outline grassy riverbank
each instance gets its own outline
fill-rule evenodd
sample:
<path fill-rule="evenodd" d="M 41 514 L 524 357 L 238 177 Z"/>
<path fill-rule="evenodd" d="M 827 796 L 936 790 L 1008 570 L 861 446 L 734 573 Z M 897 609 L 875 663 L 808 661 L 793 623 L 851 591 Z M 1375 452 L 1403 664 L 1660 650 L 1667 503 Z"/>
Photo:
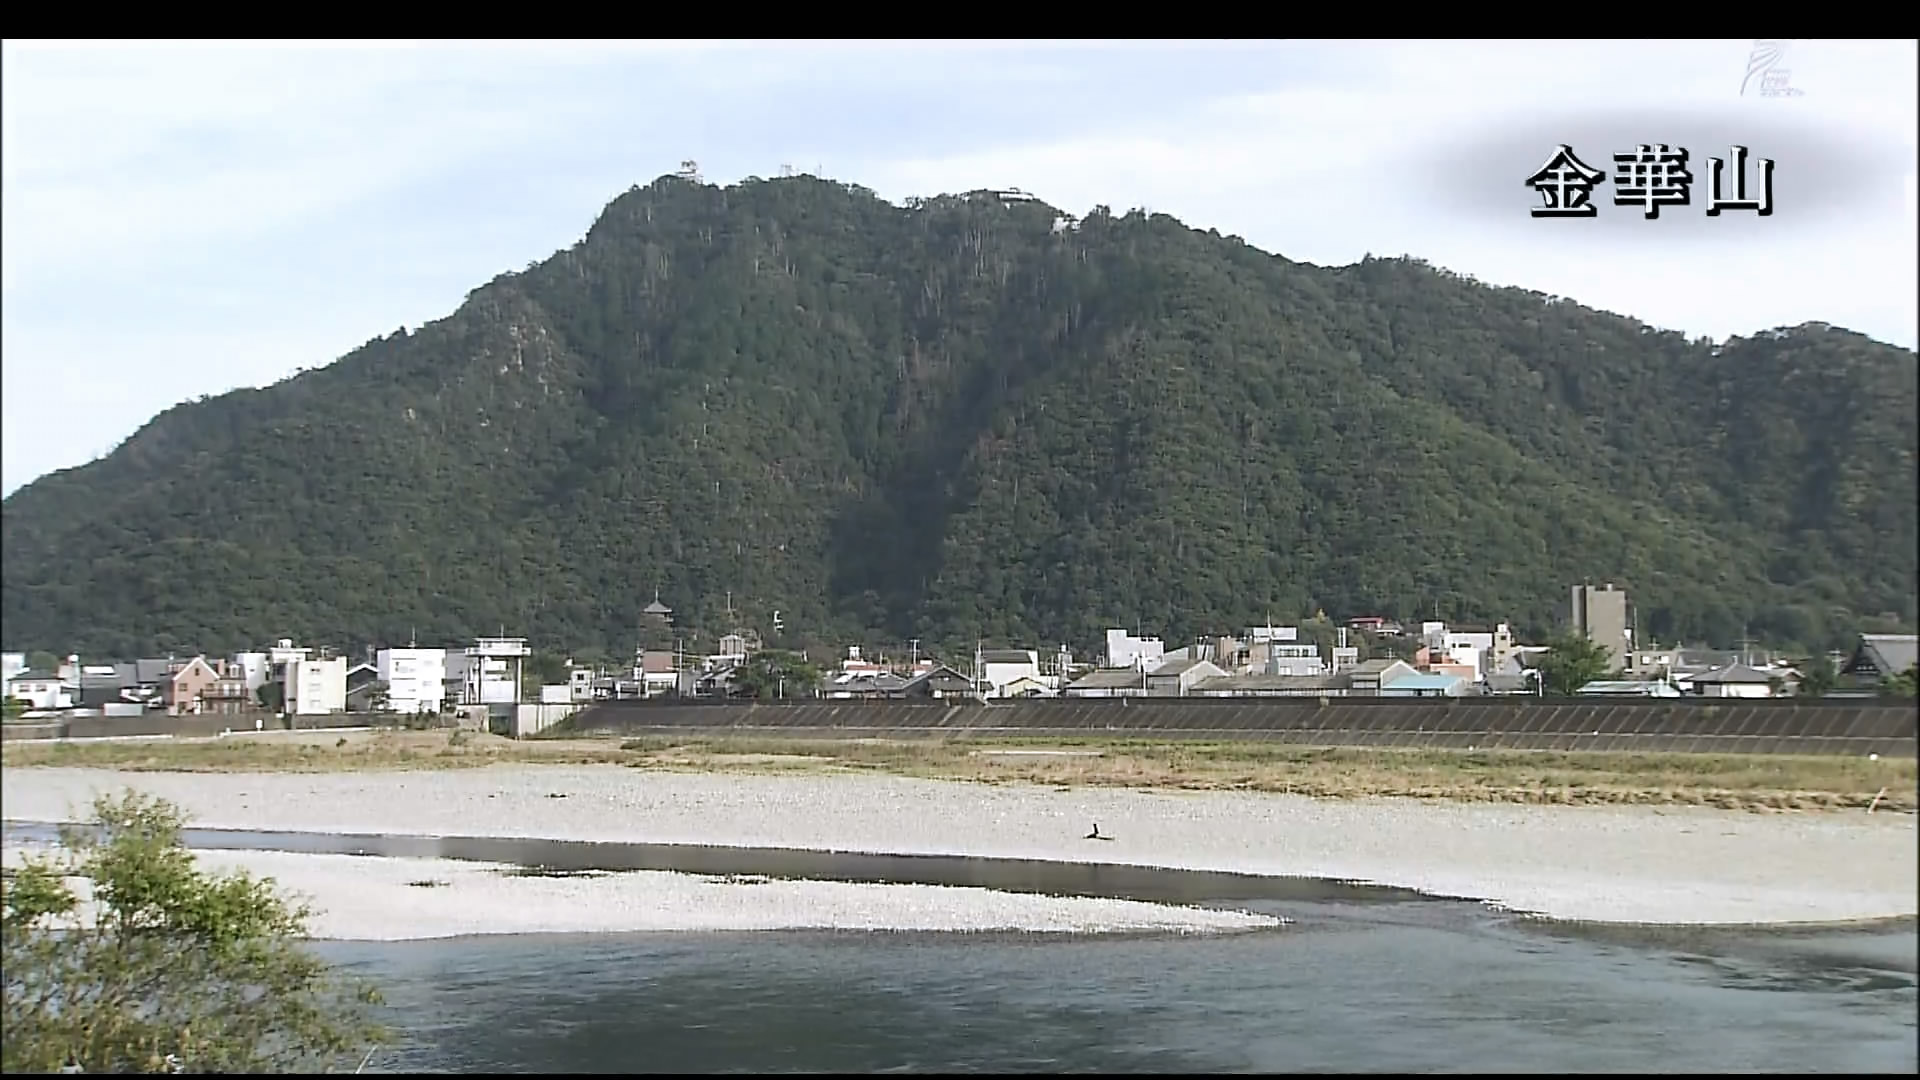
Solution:
<path fill-rule="evenodd" d="M 513 740 L 472 733 L 374 731 L 215 739 L 53 743 L 14 741 L 0 749 L 0 763 L 9 768 L 52 766 L 195 772 L 326 772 L 409 769 L 459 769 L 499 764 L 614 765 L 687 772 L 802 773 L 860 772 L 993 783 L 1028 783 L 1067 787 L 1263 791 L 1336 798 L 1399 796 L 1474 802 L 1687 805 L 1760 810 L 1865 809 L 1912 812 L 1916 807 L 1916 761 L 1909 759 L 1682 754 L 1300 747 L 1252 743 L 1172 743 L 1122 739 L 784 740 L 750 737 Z"/>

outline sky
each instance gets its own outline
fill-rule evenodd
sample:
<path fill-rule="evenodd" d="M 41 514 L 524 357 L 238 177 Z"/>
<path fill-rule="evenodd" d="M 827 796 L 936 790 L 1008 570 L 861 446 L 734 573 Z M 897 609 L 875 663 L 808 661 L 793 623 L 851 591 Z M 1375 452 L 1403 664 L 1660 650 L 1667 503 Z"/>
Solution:
<path fill-rule="evenodd" d="M 1070 42 L 4 43 L 0 67 L 0 485 L 8 495 L 41 475 L 97 459 L 171 405 L 323 367 L 372 338 L 449 316 L 473 288 L 576 243 L 615 195 L 694 161 L 708 183 L 779 176 L 783 167 L 866 186 L 888 199 L 1017 186 L 1072 214 L 1145 207 L 1299 261 L 1331 266 L 1405 253 L 1492 284 L 1521 286 L 1714 340 L 1815 320 L 1911 348 L 1917 343 L 1916 42 L 1794 40 L 1756 57 L 1755 39 L 1668 41 Z M 1614 156 L 1643 143 L 1688 150 L 1691 205 L 1646 211 L 1614 204 Z M 1590 219 L 1536 219 L 1543 197 L 1524 184 L 1562 145 L 1603 174 Z M 1773 214 L 1705 214 L 1709 161 L 1748 146 L 1748 197 L 1759 195 L 1759 158 L 1774 160 Z"/>

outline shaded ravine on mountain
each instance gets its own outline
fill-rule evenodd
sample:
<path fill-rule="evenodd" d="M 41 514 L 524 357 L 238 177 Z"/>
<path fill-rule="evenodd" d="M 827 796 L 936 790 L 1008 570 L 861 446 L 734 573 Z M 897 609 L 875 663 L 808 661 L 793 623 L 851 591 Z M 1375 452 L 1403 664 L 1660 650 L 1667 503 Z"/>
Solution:
<path fill-rule="evenodd" d="M 230 650 L 285 636 L 338 644 L 453 641 L 505 628 L 549 649 L 630 654 L 657 589 L 685 638 L 749 626 L 784 647 L 876 638 L 971 654 L 975 640 L 1087 652 L 1108 626 L 1139 627 L 1173 641 L 1316 612 L 1514 622 L 1524 634 L 1549 630 L 1572 582 L 1613 581 L 1631 590 L 1643 635 L 1727 645 L 1742 637 L 1819 649 L 1864 629 L 1913 626 L 1919 548 L 1915 353 L 1818 323 L 1712 344 L 1525 290 L 1492 288 L 1412 259 L 1372 259 L 1334 270 L 1294 262 L 1154 213 L 1066 215 L 1052 207 L 979 193 L 890 204 L 856 186 L 806 176 L 718 187 L 666 176 L 614 199 L 580 244 L 477 289 L 451 317 L 373 341 L 321 370 L 168 409 L 100 461 L 43 477 L 6 499 L 0 519 L 0 610 L 9 646 L 120 655 Z"/>

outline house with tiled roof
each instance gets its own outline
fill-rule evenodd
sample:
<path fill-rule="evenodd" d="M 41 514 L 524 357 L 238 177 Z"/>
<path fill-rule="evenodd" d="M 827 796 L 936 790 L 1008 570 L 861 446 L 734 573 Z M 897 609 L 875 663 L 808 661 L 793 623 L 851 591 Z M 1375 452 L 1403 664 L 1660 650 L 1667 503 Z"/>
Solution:
<path fill-rule="evenodd" d="M 1690 677 L 1686 682 L 1695 694 L 1707 697 L 1765 698 L 1775 696 L 1775 686 L 1784 682 L 1784 676 L 1777 672 L 1760 669 L 1743 663 L 1735 662 Z"/>
<path fill-rule="evenodd" d="M 1902 673 L 1920 663 L 1920 635 L 1906 634 L 1862 634 L 1852 654 L 1840 669 L 1839 674 L 1864 680 L 1877 680 Z"/>

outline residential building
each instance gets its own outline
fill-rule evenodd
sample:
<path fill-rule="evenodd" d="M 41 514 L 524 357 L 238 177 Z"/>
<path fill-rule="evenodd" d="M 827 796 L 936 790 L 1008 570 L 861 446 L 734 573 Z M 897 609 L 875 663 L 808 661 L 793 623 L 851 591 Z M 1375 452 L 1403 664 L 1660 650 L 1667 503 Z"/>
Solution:
<path fill-rule="evenodd" d="M 1057 689 L 1048 677 L 1021 676 L 1002 686 L 995 688 L 995 696 L 1002 698 L 1028 698 L 1051 697 L 1057 693 Z"/>
<path fill-rule="evenodd" d="M 1377 658 L 1359 663 L 1346 672 L 1350 694 L 1357 696 L 1378 695 L 1384 685 L 1418 673 L 1414 666 L 1396 658 Z"/>
<path fill-rule="evenodd" d="M 1413 672 L 1398 677 L 1381 685 L 1378 692 L 1381 696 L 1396 697 L 1452 697 L 1461 696 L 1469 692 L 1471 685 L 1464 677 L 1454 674 Z"/>
<path fill-rule="evenodd" d="M 1326 674 L 1326 667 L 1317 645 L 1310 642 L 1293 642 L 1281 640 L 1269 640 L 1265 644 L 1265 660 L 1261 673 L 1269 675 L 1314 677 Z"/>
<path fill-rule="evenodd" d="M 1145 696 L 1148 692 L 1148 677 L 1146 671 L 1138 668 L 1114 668 L 1110 667 L 1093 671 L 1068 684 L 1063 690 L 1064 696 L 1076 698 L 1099 698 Z"/>
<path fill-rule="evenodd" d="M 1480 662 L 1480 666 L 1483 674 L 1504 666 L 1507 661 L 1518 654 L 1521 647 L 1515 640 L 1511 626 L 1508 622 L 1500 622 L 1495 626 L 1491 641 Z"/>
<path fill-rule="evenodd" d="M 110 704 L 144 703 L 145 697 L 135 681 L 136 664 L 82 665 L 76 705 L 86 708 L 95 708 Z"/>
<path fill-rule="evenodd" d="M 1460 675 L 1475 683 L 1483 682 L 1487 676 L 1500 669 L 1505 660 L 1517 652 L 1509 623 L 1500 623 L 1491 630 L 1484 630 L 1449 627 L 1441 622 L 1423 623 L 1422 643 L 1427 653 L 1427 667 L 1431 670 L 1442 670 Z"/>
<path fill-rule="evenodd" d="M 284 710 L 292 716 L 319 715 L 345 711 L 347 695 L 347 661 L 343 656 L 324 659 L 292 659 L 284 665 Z"/>
<path fill-rule="evenodd" d="M 1764 651 L 1749 652 L 1678 646 L 1670 647 L 1649 647 L 1637 648 L 1630 654 L 1627 670 L 1644 679 L 1670 679 L 1681 684 L 1690 681 L 1692 677 L 1737 663 L 1757 666 L 1766 663 Z"/>
<path fill-rule="evenodd" d="M 1862 634 L 1853 652 L 1839 669 L 1839 675 L 1865 680 L 1874 680 L 1899 674 L 1914 666 L 1920 659 L 1920 636 L 1908 634 Z"/>
<path fill-rule="evenodd" d="M 821 690 L 821 696 L 836 699 L 889 697 L 904 689 L 909 679 L 882 669 L 874 672 L 844 671 L 835 673 L 827 679 Z"/>
<path fill-rule="evenodd" d="M 1351 678 L 1348 673 L 1339 672 L 1313 676 L 1254 674 L 1241 674 L 1200 680 L 1189 691 L 1189 696 L 1216 697 L 1343 697 L 1351 694 Z"/>
<path fill-rule="evenodd" d="M 748 641 L 745 635 L 736 632 L 724 635 L 720 638 L 718 652 L 711 658 L 717 660 L 745 661 L 751 655 Z"/>
<path fill-rule="evenodd" d="M 1695 675 L 1689 680 L 1694 692 L 1705 697 L 1765 698 L 1775 696 L 1773 686 L 1776 680 L 1784 682 L 1784 675 L 1759 669 L 1740 663 L 1733 663 L 1717 669 Z"/>
<path fill-rule="evenodd" d="M 7 681 L 5 689 L 6 698 L 23 702 L 29 708 L 43 710 L 63 709 L 72 707 L 74 703 L 74 688 L 70 688 L 55 672 L 29 670 L 20 672 Z"/>
<path fill-rule="evenodd" d="M 1475 663 L 1457 661 L 1449 654 L 1443 652 L 1437 660 L 1431 660 L 1420 669 L 1425 673 L 1436 674 L 1453 675 L 1465 680 L 1470 686 L 1480 683 L 1480 671 Z"/>
<path fill-rule="evenodd" d="M 257 692 L 265 683 L 272 681 L 275 677 L 268 653 L 256 651 L 234 653 L 232 661 L 249 692 Z"/>
<path fill-rule="evenodd" d="M 667 650 L 642 650 L 636 674 L 644 695 L 649 697 L 675 692 L 679 686 L 679 677 L 674 653 Z"/>
<path fill-rule="evenodd" d="M 294 646 L 291 639 L 282 638 L 267 652 L 269 671 L 267 681 L 285 681 L 287 664 L 310 658 L 313 649 Z"/>
<path fill-rule="evenodd" d="M 594 685 L 595 673 L 590 667 L 569 667 L 570 700 L 580 703 L 591 702 L 594 698 Z"/>
<path fill-rule="evenodd" d="M 0 686 L 28 670 L 24 653 L 10 652 L 0 655 Z"/>
<path fill-rule="evenodd" d="M 1163 641 L 1158 638 L 1143 638 L 1130 635 L 1123 629 L 1111 629 L 1106 630 L 1106 667 L 1112 669 L 1140 669 L 1155 666 L 1162 660 L 1165 650 Z"/>
<path fill-rule="evenodd" d="M 974 688 L 971 680 L 961 673 L 945 665 L 936 664 L 919 671 L 891 696 L 910 698 L 924 697 L 938 699 L 953 697 L 964 697 L 972 693 Z"/>
<path fill-rule="evenodd" d="M 1580 696 L 1656 697 L 1675 698 L 1685 696 L 1678 688 L 1664 681 L 1632 680 L 1601 680 L 1587 683 L 1575 692 Z"/>
<path fill-rule="evenodd" d="M 376 664 L 363 662 L 348 667 L 345 675 L 346 691 L 346 710 L 356 712 L 369 712 L 378 709 L 384 710 L 386 706 L 378 689 L 380 681 Z"/>
<path fill-rule="evenodd" d="M 1334 646 L 1328 667 L 1329 673 L 1340 672 L 1351 668 L 1359 663 L 1359 647 L 1345 645 L 1345 630 L 1341 634 L 1342 644 Z"/>
<path fill-rule="evenodd" d="M 378 680 L 387 684 L 387 709 L 396 712 L 410 714 L 440 712 L 445 698 L 447 650 L 440 648 L 409 648 L 383 648 L 376 653 L 375 669 Z"/>
<path fill-rule="evenodd" d="M 1224 677 L 1229 674 L 1207 659 L 1202 659 L 1183 659 L 1167 662 L 1147 674 L 1148 694 L 1152 696 L 1187 696 L 1194 687 L 1206 680 Z"/>
<path fill-rule="evenodd" d="M 248 686 L 245 667 L 235 662 L 215 666 L 216 680 L 201 693 L 201 714 L 232 715 L 257 709 L 255 691 Z"/>
<path fill-rule="evenodd" d="M 981 684 L 989 697 L 1003 696 L 1003 689 L 1025 678 L 1043 685 L 1037 651 L 1018 649 L 982 650 L 978 655 Z"/>
<path fill-rule="evenodd" d="M 170 715 L 187 715 L 202 712 L 202 696 L 220 680 L 220 676 L 202 656 L 196 656 L 168 674 L 159 685 L 159 698 Z"/>
<path fill-rule="evenodd" d="M 839 664 L 839 673 L 860 676 L 873 676 L 884 672 L 888 669 L 884 664 L 863 658 L 860 646 L 848 646 L 848 656 Z"/>
<path fill-rule="evenodd" d="M 1482 693 L 1492 696 L 1537 696 L 1542 689 L 1538 677 L 1530 670 L 1517 672 L 1496 672 L 1487 674 L 1482 684 Z"/>
<path fill-rule="evenodd" d="M 1605 652 L 1612 670 L 1617 671 L 1627 668 L 1632 655 L 1627 593 L 1608 583 L 1599 587 L 1584 584 L 1572 586 L 1571 623 L 1574 634 L 1585 637 Z"/>

